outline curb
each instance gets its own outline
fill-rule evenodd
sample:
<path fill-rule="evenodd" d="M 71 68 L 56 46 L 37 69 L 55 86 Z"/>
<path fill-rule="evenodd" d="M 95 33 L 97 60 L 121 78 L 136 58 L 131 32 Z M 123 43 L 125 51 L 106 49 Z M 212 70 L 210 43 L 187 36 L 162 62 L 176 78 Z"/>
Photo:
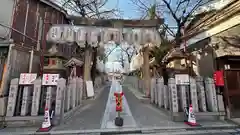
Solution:
<path fill-rule="evenodd" d="M 239 126 L 240 129 L 240 123 L 230 119 L 229 119 L 224 120 L 228 122 L 236 125 Z"/>
<path fill-rule="evenodd" d="M 235 130 L 238 126 L 212 126 L 208 127 L 161 127 L 137 128 L 124 128 L 106 129 L 98 129 L 80 130 L 69 130 L 59 131 L 41 132 L 30 132 L 20 133 L 22 135 L 66 135 L 70 134 L 72 135 L 77 134 L 75 135 L 86 134 L 84 135 L 89 134 L 107 135 L 120 134 L 131 134 L 156 133 L 160 133 L 177 132 L 181 132 L 200 131 L 209 130 L 207 131 L 219 130 L 219 132 L 222 132 L 222 130 L 233 130 L 237 132 L 237 130 Z M 19 133 L 10 133 L 7 132 L 3 134 L 10 135 L 18 134 L 19 135 Z"/>

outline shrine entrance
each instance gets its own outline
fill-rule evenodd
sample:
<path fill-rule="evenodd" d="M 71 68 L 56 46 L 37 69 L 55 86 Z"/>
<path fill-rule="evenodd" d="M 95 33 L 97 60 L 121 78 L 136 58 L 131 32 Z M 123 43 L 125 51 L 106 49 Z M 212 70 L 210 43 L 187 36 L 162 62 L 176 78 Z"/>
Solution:
<path fill-rule="evenodd" d="M 226 70 L 225 73 L 227 87 L 229 100 L 229 105 L 232 119 L 233 118 L 240 118 L 240 103 L 239 105 L 240 101 L 240 70 Z"/>
<path fill-rule="evenodd" d="M 229 109 L 231 119 L 232 118 L 240 118 L 240 103 L 239 105 L 240 99 L 240 66 L 239 61 L 240 63 L 240 58 L 237 56 L 225 56 L 217 59 L 219 66 L 225 69 L 224 71 L 225 83 L 225 87 L 223 91 L 224 91 L 225 105 L 227 105 Z"/>
<path fill-rule="evenodd" d="M 134 46 L 136 48 L 149 47 L 149 43 L 156 45 L 161 43 L 157 27 L 164 22 L 162 19 L 144 20 L 132 20 L 110 19 L 89 19 L 78 17 L 80 18 L 74 18 L 70 18 L 74 20 L 74 26 L 70 25 L 53 25 L 50 29 L 47 34 L 47 41 L 62 44 L 67 44 L 72 45 L 70 44 L 76 43 L 79 47 L 84 49 L 85 54 L 84 59 L 85 62 L 84 67 L 84 80 L 90 80 L 90 75 L 89 77 L 91 66 L 91 61 L 93 57 L 91 52 L 96 49 L 105 48 L 110 45 L 115 44 L 115 48 L 111 49 L 107 52 L 104 52 L 107 58 L 118 46 L 122 50 L 126 45 L 130 46 Z M 150 80 L 149 76 L 147 80 Z"/>

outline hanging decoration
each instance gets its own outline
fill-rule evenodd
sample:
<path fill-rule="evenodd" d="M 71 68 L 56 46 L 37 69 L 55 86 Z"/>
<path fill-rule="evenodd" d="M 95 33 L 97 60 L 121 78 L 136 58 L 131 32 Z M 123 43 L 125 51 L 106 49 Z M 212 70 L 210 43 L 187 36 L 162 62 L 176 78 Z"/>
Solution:
<path fill-rule="evenodd" d="M 85 47 L 86 42 L 92 46 L 96 46 L 98 42 L 101 42 L 106 43 L 111 40 L 118 43 L 122 41 L 124 41 L 131 45 L 143 45 L 150 42 L 153 43 L 159 43 L 160 39 L 157 32 L 155 28 L 114 28 L 106 27 L 86 26 L 82 26 L 62 25 L 53 25 L 47 34 L 47 41 L 57 43 L 69 43 L 76 42 L 81 47 Z"/>

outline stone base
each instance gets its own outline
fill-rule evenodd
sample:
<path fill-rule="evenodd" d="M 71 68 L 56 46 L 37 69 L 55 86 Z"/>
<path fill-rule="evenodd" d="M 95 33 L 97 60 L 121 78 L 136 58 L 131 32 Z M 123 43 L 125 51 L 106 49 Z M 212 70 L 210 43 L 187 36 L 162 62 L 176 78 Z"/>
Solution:
<path fill-rule="evenodd" d="M 7 102 L 8 97 L 0 97 L 0 116 L 5 116 L 6 112 L 6 111 L 7 105 L 6 107 L 8 100 Z"/>
<path fill-rule="evenodd" d="M 26 117 L 19 116 L 16 116 L 12 117 L 5 117 L 5 123 L 7 127 L 34 127 L 32 126 L 40 127 L 42 123 L 43 119 L 44 121 L 44 116 L 24 116 Z"/>
<path fill-rule="evenodd" d="M 196 119 L 198 121 L 202 121 L 207 120 L 205 121 L 220 120 L 224 120 L 225 118 L 225 112 L 197 112 L 199 113 L 195 113 Z M 177 113 L 173 113 L 172 118 L 173 121 L 177 122 L 181 122 L 185 120 L 184 114 L 183 112 L 179 112 Z"/>
<path fill-rule="evenodd" d="M 40 127 L 44 119 L 44 116 L 14 116 L 12 117 L 5 117 L 5 125 L 8 127 Z M 75 112 L 81 107 L 79 106 L 69 111 L 64 113 L 64 117 L 63 122 L 64 122 L 70 118 L 74 113 Z M 57 124 L 60 124 L 58 118 Z"/>

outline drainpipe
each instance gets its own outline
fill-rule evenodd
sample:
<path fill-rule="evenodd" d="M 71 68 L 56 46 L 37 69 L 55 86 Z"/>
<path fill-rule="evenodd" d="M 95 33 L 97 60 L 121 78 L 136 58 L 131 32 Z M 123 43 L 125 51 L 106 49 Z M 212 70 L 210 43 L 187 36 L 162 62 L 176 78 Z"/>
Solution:
<path fill-rule="evenodd" d="M 30 56 L 29 69 L 29 73 L 33 72 L 32 71 L 32 67 L 33 63 L 34 51 L 32 46 L 32 50 L 30 52 Z"/>
<path fill-rule="evenodd" d="M 24 16 L 26 16 L 25 20 L 24 31 L 24 35 L 26 35 L 26 30 L 28 17 L 29 9 L 29 1 L 27 0 L 27 4 L 26 15 Z M 25 40 L 25 36 L 23 36 L 23 43 Z"/>

